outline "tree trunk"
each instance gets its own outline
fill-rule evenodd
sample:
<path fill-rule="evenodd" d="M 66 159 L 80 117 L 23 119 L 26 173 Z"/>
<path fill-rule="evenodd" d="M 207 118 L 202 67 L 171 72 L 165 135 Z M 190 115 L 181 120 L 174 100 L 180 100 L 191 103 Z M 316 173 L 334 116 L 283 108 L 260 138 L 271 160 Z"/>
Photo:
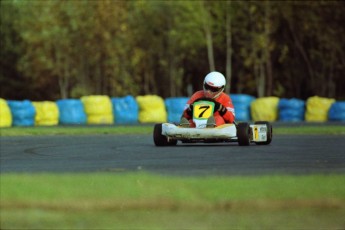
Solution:
<path fill-rule="evenodd" d="M 146 71 L 145 70 L 144 76 L 144 80 L 143 84 L 144 83 L 143 87 L 144 91 L 143 93 L 145 94 L 149 94 L 149 90 L 150 92 L 149 88 L 150 88 L 149 86 L 150 82 L 149 77 L 149 73 Z"/>
<path fill-rule="evenodd" d="M 64 66 L 64 72 L 62 76 L 59 76 L 59 83 L 61 98 L 64 99 L 68 98 L 69 94 L 68 96 L 68 87 L 69 83 L 68 78 L 68 69 L 67 65 L 68 67 L 67 61 Z"/>
<path fill-rule="evenodd" d="M 257 88 L 257 96 L 260 98 L 265 96 L 265 69 L 264 64 L 260 59 L 260 61 L 255 63 L 254 66 L 254 70 L 256 82 Z"/>
<path fill-rule="evenodd" d="M 335 58 L 335 54 L 336 53 L 332 52 L 330 63 L 329 75 L 328 80 L 327 89 L 328 87 L 328 96 L 329 98 L 333 98 L 335 97 L 336 85 L 334 81 L 334 66 Z"/>
<path fill-rule="evenodd" d="M 173 66 L 173 64 L 170 58 L 169 68 L 169 72 L 170 86 L 169 85 L 170 89 L 170 95 L 171 97 L 175 97 L 176 95 L 176 91 L 175 76 L 174 71 L 175 73 Z"/>
<path fill-rule="evenodd" d="M 266 96 L 271 96 L 273 91 L 273 78 L 271 56 L 270 45 L 271 41 L 270 36 L 271 31 L 270 30 L 270 5 L 269 1 L 266 1 L 265 14 L 265 29 L 266 43 L 267 41 L 265 52 L 266 70 L 267 78 L 266 76 L 267 83 L 266 92 Z"/>
<path fill-rule="evenodd" d="M 57 70 L 56 74 L 58 78 L 58 82 L 59 86 L 60 96 L 62 99 L 66 99 L 68 96 L 67 90 L 68 84 L 68 80 L 67 75 L 68 77 L 68 72 L 67 68 L 68 62 L 65 60 L 64 64 L 61 60 L 61 56 L 62 56 L 58 47 L 54 47 L 55 51 L 55 56 L 56 70 Z M 62 70 L 63 68 L 63 72 Z"/>
<path fill-rule="evenodd" d="M 208 56 L 209 66 L 210 71 L 214 71 L 215 69 L 214 55 L 213 50 L 213 43 L 211 31 L 209 25 L 206 25 L 205 28 L 205 34 L 207 46 L 207 52 Z"/>
<path fill-rule="evenodd" d="M 315 83 L 315 77 L 313 69 L 307 54 L 304 48 L 298 38 L 293 28 L 292 27 L 291 22 L 287 18 L 288 25 L 295 43 L 297 48 L 300 52 L 306 64 L 309 75 L 311 81 L 312 89 L 314 89 Z"/>
<path fill-rule="evenodd" d="M 232 51 L 232 42 L 231 37 L 232 33 L 231 28 L 231 17 L 230 13 L 231 7 L 231 1 L 229 1 L 227 2 L 226 21 L 226 76 L 227 88 L 226 86 L 225 91 L 228 95 L 230 93 L 231 89 L 232 69 L 231 63 Z"/>
<path fill-rule="evenodd" d="M 215 70 L 215 66 L 213 48 L 213 41 L 212 37 L 211 28 L 210 22 L 211 18 L 206 8 L 203 4 L 203 2 L 200 2 L 202 9 L 202 11 L 205 13 L 202 16 L 204 20 L 203 19 L 203 24 L 206 42 L 209 67 L 210 71 L 214 71 Z"/>

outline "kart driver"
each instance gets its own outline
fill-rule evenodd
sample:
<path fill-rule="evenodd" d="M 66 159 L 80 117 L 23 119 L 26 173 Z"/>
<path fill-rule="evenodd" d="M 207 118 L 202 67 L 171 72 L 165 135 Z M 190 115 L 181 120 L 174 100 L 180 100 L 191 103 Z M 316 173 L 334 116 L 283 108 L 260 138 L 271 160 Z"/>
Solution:
<path fill-rule="evenodd" d="M 181 119 L 181 125 L 188 125 L 188 122 L 190 127 L 196 127 L 192 119 L 193 104 L 196 100 L 204 98 L 205 99 L 212 100 L 215 104 L 214 111 L 214 115 L 208 123 L 213 122 L 213 126 L 219 126 L 226 123 L 233 123 L 235 119 L 235 114 L 234 107 L 232 103 L 231 99 L 227 94 L 223 92 L 226 84 L 226 80 L 222 73 L 214 71 L 207 74 L 205 77 L 203 85 L 203 90 L 195 92 L 187 102 L 184 109 Z"/>

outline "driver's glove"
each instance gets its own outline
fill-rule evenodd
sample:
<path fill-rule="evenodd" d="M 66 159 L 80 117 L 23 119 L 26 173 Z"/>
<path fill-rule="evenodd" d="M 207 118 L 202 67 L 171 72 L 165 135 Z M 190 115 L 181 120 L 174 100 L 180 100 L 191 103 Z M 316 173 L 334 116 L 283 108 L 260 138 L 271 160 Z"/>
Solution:
<path fill-rule="evenodd" d="M 222 117 L 227 111 L 227 110 L 221 103 L 217 102 L 215 102 L 215 110 L 216 112 L 217 110 Z"/>
<path fill-rule="evenodd" d="M 192 117 L 193 111 L 193 106 L 194 105 L 190 104 L 186 111 L 187 114 L 191 117 Z"/>

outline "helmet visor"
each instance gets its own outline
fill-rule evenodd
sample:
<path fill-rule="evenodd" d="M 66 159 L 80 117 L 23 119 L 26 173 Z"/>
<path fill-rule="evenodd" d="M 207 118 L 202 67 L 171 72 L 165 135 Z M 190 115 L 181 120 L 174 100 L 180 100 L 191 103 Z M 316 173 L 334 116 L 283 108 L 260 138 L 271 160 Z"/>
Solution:
<path fill-rule="evenodd" d="M 222 90 L 223 90 L 224 86 L 220 87 L 217 87 L 211 86 L 206 83 L 204 85 L 204 89 L 212 92 L 218 92 Z"/>

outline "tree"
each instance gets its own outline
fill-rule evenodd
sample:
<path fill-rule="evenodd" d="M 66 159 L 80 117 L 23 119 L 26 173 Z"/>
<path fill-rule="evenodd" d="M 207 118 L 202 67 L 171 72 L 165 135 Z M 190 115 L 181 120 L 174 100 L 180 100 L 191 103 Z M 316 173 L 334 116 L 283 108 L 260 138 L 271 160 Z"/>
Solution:
<path fill-rule="evenodd" d="M 11 1 L 0 1 L 0 67 L 0 98 L 19 99 L 25 99 L 30 93 L 30 87 L 32 84 L 26 79 L 24 75 L 17 71 L 16 67 L 16 63 L 18 62 L 21 52 L 21 48 L 18 44 L 22 42 L 20 36 L 14 27 L 14 23 L 18 14 L 18 11 Z"/>
<path fill-rule="evenodd" d="M 232 42 L 231 19 L 232 15 L 231 6 L 231 1 L 227 1 L 226 4 L 226 81 L 228 82 L 229 88 L 228 86 L 225 90 L 227 94 L 229 94 L 231 89 L 232 69 Z"/>
<path fill-rule="evenodd" d="M 288 29 L 289 34 L 292 39 L 292 43 L 287 42 L 288 50 L 286 60 L 287 59 L 285 68 L 290 77 L 287 79 L 287 83 L 291 82 L 295 82 L 294 87 L 285 86 L 289 88 L 304 88 L 295 94 L 297 97 L 306 98 L 311 95 L 330 96 L 336 96 L 337 86 L 336 82 L 341 82 L 340 72 L 344 70 L 344 65 L 340 63 L 344 58 L 344 42 L 344 28 L 341 26 L 344 22 L 344 18 L 341 13 L 344 8 L 344 3 L 340 2 L 315 2 L 311 3 L 289 3 L 282 13 L 283 17 Z M 292 66 L 295 68 L 288 68 Z"/>
<path fill-rule="evenodd" d="M 245 93 L 260 97 L 274 95 L 281 97 L 296 97 L 304 99 L 313 95 L 341 98 L 345 97 L 343 89 L 345 84 L 343 76 L 345 65 L 344 3 L 340 1 L 299 2 L 245 1 L 96 1 L 16 1 L 1 1 L 1 44 L 0 77 L 2 97 L 52 100 L 57 98 L 78 97 L 89 94 L 107 94 L 113 96 L 148 94 L 157 94 L 164 97 L 189 95 L 194 90 L 201 89 L 204 76 L 211 70 L 216 70 L 224 73 L 233 93 Z"/>

